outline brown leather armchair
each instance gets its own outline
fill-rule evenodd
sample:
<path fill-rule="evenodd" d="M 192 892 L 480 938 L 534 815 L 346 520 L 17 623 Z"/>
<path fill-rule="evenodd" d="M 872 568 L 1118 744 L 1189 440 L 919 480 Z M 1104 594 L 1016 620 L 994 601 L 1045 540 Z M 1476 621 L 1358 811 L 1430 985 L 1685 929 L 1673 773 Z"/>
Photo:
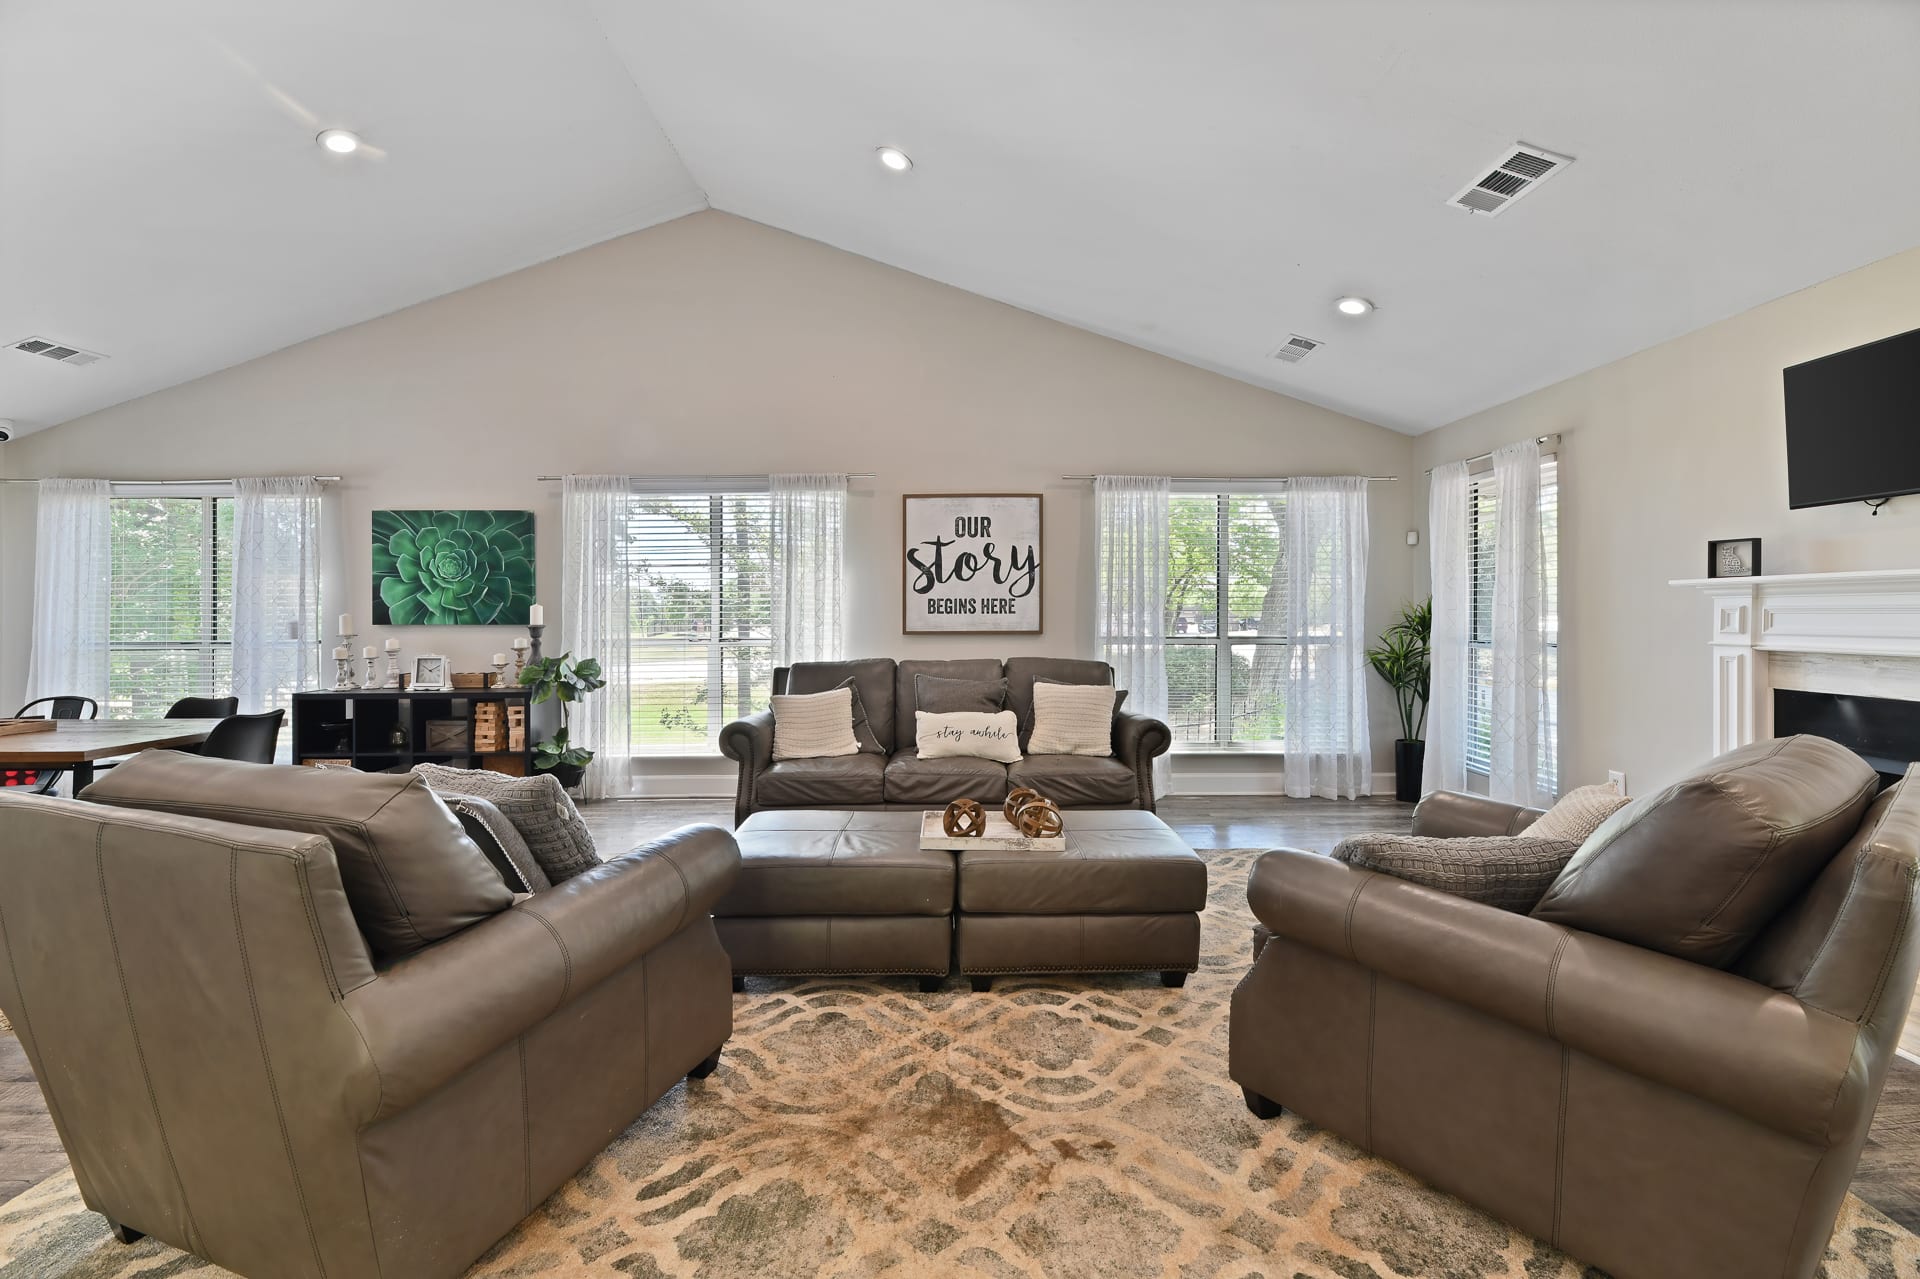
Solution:
<path fill-rule="evenodd" d="M 376 967 L 344 893 L 334 846 L 323 836 L 59 799 L 0 797 L 0 999 L 30 1059 L 87 1205 L 107 1216 L 123 1241 L 145 1232 L 252 1279 L 378 1276 L 455 1277 L 683 1077 L 709 1072 L 731 1030 L 730 966 L 708 914 L 739 865 L 733 837 L 711 826 L 684 830 L 561 883 L 385 967 Z"/>
<path fill-rule="evenodd" d="M 1726 970 L 1472 902 L 1305 852 L 1269 852 L 1250 876 L 1249 901 L 1263 926 L 1256 963 L 1233 997 L 1229 1072 L 1262 1118 L 1289 1109 L 1622 1279 L 1808 1279 L 1820 1264 L 1898 1042 L 1920 959 L 1912 914 L 1920 855 L 1920 783 L 1910 780 L 1881 795 L 1816 880 L 1784 908 Z M 1416 834 L 1506 834 L 1532 820 L 1528 811 L 1467 796 L 1439 795 L 1421 804 Z"/>

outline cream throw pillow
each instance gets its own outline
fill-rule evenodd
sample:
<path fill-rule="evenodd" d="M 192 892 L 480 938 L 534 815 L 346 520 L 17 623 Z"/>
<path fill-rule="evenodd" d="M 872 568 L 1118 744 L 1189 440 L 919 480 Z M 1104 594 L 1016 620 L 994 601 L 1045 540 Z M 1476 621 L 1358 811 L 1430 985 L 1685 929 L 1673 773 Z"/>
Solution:
<path fill-rule="evenodd" d="M 1582 844 L 1612 814 L 1629 803 L 1628 798 L 1620 795 L 1610 782 L 1579 787 L 1563 796 L 1544 814 L 1522 832 L 1526 836 L 1542 839 L 1567 840 Z"/>
<path fill-rule="evenodd" d="M 859 743 L 854 731 L 851 687 L 840 687 L 825 692 L 801 695 L 777 695 L 772 698 L 772 709 L 775 722 L 773 756 L 774 761 L 859 754 Z"/>
<path fill-rule="evenodd" d="M 1034 723 L 1028 746 L 1028 754 L 1106 756 L 1112 755 L 1113 721 L 1116 691 L 1109 685 L 1074 685 L 1037 682 L 1033 683 Z"/>
<path fill-rule="evenodd" d="M 1011 764 L 1021 761 L 1016 712 L 1006 710 L 995 713 L 971 712 L 935 713 L 916 710 L 916 743 L 920 758 L 973 757 Z"/>

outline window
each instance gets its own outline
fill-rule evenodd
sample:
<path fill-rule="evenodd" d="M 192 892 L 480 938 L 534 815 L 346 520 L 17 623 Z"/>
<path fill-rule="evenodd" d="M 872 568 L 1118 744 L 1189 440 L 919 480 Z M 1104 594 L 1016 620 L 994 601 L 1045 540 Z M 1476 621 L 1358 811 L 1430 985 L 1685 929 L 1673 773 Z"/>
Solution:
<path fill-rule="evenodd" d="M 1490 474 L 1472 479 L 1468 489 L 1469 633 L 1466 768 L 1484 774 L 1490 772 L 1493 603 L 1495 575 L 1495 543 L 1499 504 L 1498 486 Z M 1556 459 L 1547 456 L 1541 463 L 1540 516 L 1542 527 L 1542 552 L 1546 567 L 1546 660 L 1547 712 L 1543 722 L 1538 784 L 1548 794 L 1557 794 L 1558 561 L 1558 492 Z"/>
<path fill-rule="evenodd" d="M 234 501 L 228 496 L 115 496 L 111 500 L 111 558 L 108 701 L 101 714 L 116 718 L 159 718 L 181 697 L 229 694 L 232 682 L 232 561 Z"/>
<path fill-rule="evenodd" d="M 772 662 L 770 597 L 771 503 L 766 491 L 667 495 L 638 493 L 630 499 L 626 550 L 631 614 L 631 743 L 635 755 L 702 753 L 714 750 L 720 729 L 729 721 L 770 704 Z"/>
<path fill-rule="evenodd" d="M 1287 647 L 1286 568 L 1283 554 L 1285 497 L 1279 494 L 1175 493 L 1169 500 L 1170 519 L 1166 633 L 1169 717 L 1176 745 L 1190 748 L 1276 746 L 1283 737 Z"/>

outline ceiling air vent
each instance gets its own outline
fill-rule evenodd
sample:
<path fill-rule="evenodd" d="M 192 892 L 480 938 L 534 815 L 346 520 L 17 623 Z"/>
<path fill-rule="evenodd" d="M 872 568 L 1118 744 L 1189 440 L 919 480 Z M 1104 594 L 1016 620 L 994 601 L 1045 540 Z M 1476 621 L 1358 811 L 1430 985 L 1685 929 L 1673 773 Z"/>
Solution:
<path fill-rule="evenodd" d="M 37 355 L 72 366 L 84 366 L 109 358 L 102 354 L 38 337 L 29 337 L 10 344 L 12 349 L 29 354 Z"/>
<path fill-rule="evenodd" d="M 1480 215 L 1495 216 L 1572 162 L 1572 158 L 1517 142 L 1489 167 L 1482 176 L 1458 192 L 1448 203 Z"/>
<path fill-rule="evenodd" d="M 1295 334 L 1290 336 L 1280 347 L 1273 352 L 1271 358 L 1290 363 L 1300 362 L 1322 345 L 1321 341 Z"/>

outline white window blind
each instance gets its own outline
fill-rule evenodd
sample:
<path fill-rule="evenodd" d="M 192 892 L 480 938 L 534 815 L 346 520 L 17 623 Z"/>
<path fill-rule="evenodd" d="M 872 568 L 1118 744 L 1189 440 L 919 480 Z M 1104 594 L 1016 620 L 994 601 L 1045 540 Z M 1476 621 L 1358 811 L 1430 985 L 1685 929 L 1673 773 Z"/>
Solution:
<path fill-rule="evenodd" d="M 1169 718 L 1176 746 L 1192 749 L 1271 745 L 1276 748 L 1283 736 L 1287 645 L 1286 569 L 1283 556 L 1285 496 L 1275 493 L 1175 493 L 1169 500 L 1170 531 L 1166 637 Z"/>
<path fill-rule="evenodd" d="M 233 498 L 220 496 L 116 496 L 111 499 L 111 576 L 109 635 L 110 660 L 108 702 L 101 714 L 117 718 L 159 718 L 180 697 L 228 695 L 232 682 L 232 592 Z"/>
<path fill-rule="evenodd" d="M 1498 485 L 1489 473 L 1470 481 L 1468 500 L 1468 552 L 1470 584 L 1466 764 L 1470 770 L 1485 774 L 1491 769 L 1492 614 L 1495 576 L 1495 550 L 1499 502 Z M 1547 567 L 1546 602 L 1546 650 L 1548 711 L 1542 726 L 1539 784 L 1549 794 L 1557 793 L 1558 696 L 1558 503 L 1557 460 L 1550 456 L 1541 460 L 1540 512 L 1543 558 Z"/>
<path fill-rule="evenodd" d="M 698 754 L 714 751 L 719 731 L 728 721 L 769 705 L 772 664 L 770 603 L 771 505 L 767 492 L 732 492 L 633 495 L 625 551 L 632 613 L 632 749 L 635 754 Z"/>

